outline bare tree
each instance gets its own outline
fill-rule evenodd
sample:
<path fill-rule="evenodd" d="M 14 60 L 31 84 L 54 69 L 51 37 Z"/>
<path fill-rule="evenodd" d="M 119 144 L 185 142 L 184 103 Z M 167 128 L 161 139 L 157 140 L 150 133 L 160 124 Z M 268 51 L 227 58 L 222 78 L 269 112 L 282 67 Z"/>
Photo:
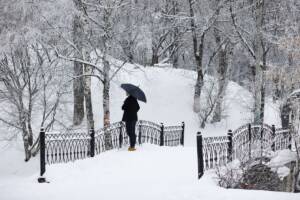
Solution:
<path fill-rule="evenodd" d="M 49 100 L 49 94 L 47 90 L 50 88 L 54 80 L 54 74 L 48 69 L 56 65 L 56 62 L 49 59 L 43 49 L 40 49 L 38 45 L 32 45 L 30 46 L 26 43 L 20 43 L 17 47 L 12 48 L 10 52 L 3 55 L 0 64 L 0 95 L 4 105 L 7 105 L 8 109 L 3 108 L 3 112 L 0 121 L 5 124 L 16 129 L 17 131 L 22 133 L 22 138 L 24 143 L 25 157 L 25 161 L 28 161 L 33 154 L 34 156 L 38 149 L 38 138 L 35 138 L 36 134 L 32 126 L 33 120 L 33 114 L 35 114 L 39 111 L 41 111 L 42 117 L 41 125 L 45 127 L 47 131 L 51 128 L 55 120 L 56 111 L 60 100 L 61 94 L 59 90 L 56 91 L 56 95 Z"/>
<path fill-rule="evenodd" d="M 92 107 L 91 90 L 91 76 L 82 76 L 83 74 L 90 75 L 92 74 L 92 68 L 88 65 L 74 61 L 74 76 L 79 78 L 73 79 L 74 97 L 74 110 L 73 121 L 74 125 L 80 125 L 83 119 L 84 115 L 84 104 L 85 106 L 86 113 L 87 119 L 87 126 L 88 130 L 95 127 L 94 126 L 93 111 Z M 90 52 L 87 44 L 88 34 L 88 28 L 87 9 L 85 4 L 80 0 L 74 0 L 74 3 L 77 10 L 75 13 L 73 24 L 73 38 L 75 50 L 74 52 L 74 56 L 83 60 L 90 61 Z"/>
<path fill-rule="evenodd" d="M 265 9 L 264 4 L 264 0 L 256 0 L 251 6 L 255 5 L 254 14 L 254 24 L 255 24 L 253 36 L 254 46 L 249 45 L 251 44 L 243 34 L 244 29 L 237 23 L 237 12 L 233 9 L 234 5 L 232 0 L 230 6 L 230 11 L 233 25 L 235 29 L 236 33 L 244 47 L 245 47 L 251 56 L 254 61 L 255 65 L 252 75 L 253 75 L 252 84 L 253 84 L 252 89 L 253 89 L 254 101 L 253 111 L 254 115 L 254 123 L 262 123 L 264 119 L 265 92 L 265 73 L 267 66 L 267 54 L 270 48 L 267 46 L 267 42 L 263 41 L 263 30 Z"/>
<path fill-rule="evenodd" d="M 197 27 L 196 27 L 194 10 L 193 5 L 194 2 L 191 0 L 189 0 L 190 15 L 191 19 L 190 20 L 192 35 L 193 47 L 194 55 L 196 62 L 197 69 L 196 67 L 197 74 L 197 78 L 195 86 L 194 100 L 194 104 L 193 108 L 194 112 L 198 113 L 200 110 L 200 103 L 201 91 L 204 84 L 204 78 L 202 62 L 203 58 L 204 41 L 205 35 L 207 31 L 209 29 L 206 29 L 206 31 L 203 31 L 200 37 L 200 41 L 198 40 L 196 32 Z M 199 47 L 198 45 L 199 42 Z"/>
<path fill-rule="evenodd" d="M 233 57 L 232 59 L 233 51 L 233 44 L 229 42 L 226 43 L 228 44 L 223 44 L 220 51 L 219 50 L 218 65 L 217 73 L 218 81 L 218 90 L 217 95 L 218 93 L 218 98 L 214 112 L 212 122 L 219 122 L 221 121 L 222 113 L 222 104 L 224 99 L 226 87 L 227 87 L 229 80 L 230 72 L 232 67 L 232 63 Z"/>
<path fill-rule="evenodd" d="M 205 39 L 206 35 L 209 31 L 214 25 L 218 17 L 220 9 L 224 7 L 223 6 L 225 2 L 223 1 L 218 3 L 216 7 L 216 9 L 211 11 L 212 13 L 209 17 L 208 19 L 203 16 L 201 17 L 205 18 L 204 23 L 200 24 L 196 23 L 197 16 L 195 14 L 194 7 L 195 1 L 189 0 L 188 1 L 189 7 L 190 23 L 193 45 L 193 52 L 196 63 L 197 80 L 196 80 L 194 96 L 194 103 L 193 108 L 194 112 L 198 113 L 200 110 L 200 100 L 202 88 L 204 84 L 204 47 Z M 203 5 L 197 5 L 198 7 L 196 8 L 200 8 Z M 200 21 L 202 20 L 197 20 Z"/>
<path fill-rule="evenodd" d="M 81 13 L 85 23 L 90 25 L 89 29 L 85 29 L 83 39 L 84 37 L 84 47 L 82 51 L 78 51 L 76 44 L 65 39 L 67 41 L 68 45 L 72 47 L 74 51 L 80 52 L 80 55 L 74 54 L 73 56 L 65 55 L 57 48 L 54 48 L 58 57 L 73 62 L 79 63 L 85 67 L 85 73 L 74 77 L 77 78 L 84 77 L 86 81 L 85 80 L 86 101 L 90 99 L 90 77 L 96 77 L 103 85 L 102 97 L 103 99 L 103 124 L 106 129 L 110 123 L 110 82 L 119 71 L 125 62 L 116 67 L 116 69 L 113 74 L 111 74 L 113 63 L 109 58 L 109 54 L 112 44 L 112 39 L 116 37 L 117 31 L 114 27 L 119 19 L 117 14 L 119 10 L 126 5 L 123 0 L 113 2 L 109 1 L 80 1 L 84 9 Z M 105 140 L 106 148 L 109 149 L 112 147 L 111 141 L 111 137 L 107 131 L 105 131 Z M 89 113 L 87 108 L 87 117 L 90 124 L 93 123 L 92 116 L 92 108 Z M 99 43 L 94 42 L 97 35 L 98 39 L 100 34 Z M 90 54 L 93 54 L 94 58 L 90 59 Z M 91 107 L 92 103 L 87 104 Z M 87 51 L 87 49 L 91 49 L 91 51 Z M 91 32 L 94 34 L 89 34 Z"/>
<path fill-rule="evenodd" d="M 213 52 L 217 55 L 217 59 L 215 63 L 216 65 L 216 75 L 218 83 L 218 90 L 217 94 L 218 98 L 214 111 L 212 119 L 212 122 L 220 122 L 222 115 L 222 104 L 224 99 L 226 87 L 227 87 L 231 72 L 233 60 L 233 49 L 234 45 L 232 41 L 234 39 L 227 35 L 232 33 L 230 24 L 228 22 L 228 17 L 222 21 L 220 17 L 215 23 L 213 30 L 214 35 L 217 48 L 217 50 Z M 216 16 L 220 16 L 220 14 L 228 14 L 228 9 L 224 9 L 225 12 L 221 13 L 221 9 L 217 9 L 221 0 L 217 0 L 212 2 L 213 6 L 216 11 Z"/>

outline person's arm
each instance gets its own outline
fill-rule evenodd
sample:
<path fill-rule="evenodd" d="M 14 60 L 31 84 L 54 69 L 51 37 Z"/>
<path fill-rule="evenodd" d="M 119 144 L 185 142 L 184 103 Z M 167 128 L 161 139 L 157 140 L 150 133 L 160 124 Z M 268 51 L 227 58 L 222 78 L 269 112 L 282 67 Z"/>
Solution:
<path fill-rule="evenodd" d="M 133 103 L 133 109 L 136 111 L 134 112 L 138 112 L 140 108 L 140 107 L 137 100 L 135 98 L 135 101 Z"/>
<path fill-rule="evenodd" d="M 128 100 L 126 99 L 123 104 L 122 106 L 122 110 L 127 110 L 128 108 Z"/>

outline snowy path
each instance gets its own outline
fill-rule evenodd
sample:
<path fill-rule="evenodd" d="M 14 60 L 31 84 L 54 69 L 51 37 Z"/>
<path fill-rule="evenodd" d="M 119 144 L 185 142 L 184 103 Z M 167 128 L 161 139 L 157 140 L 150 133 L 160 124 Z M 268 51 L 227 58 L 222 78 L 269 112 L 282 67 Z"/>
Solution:
<path fill-rule="evenodd" d="M 236 199 L 251 200 L 257 199 L 288 200 L 300 200 L 300 194 L 276 193 L 272 192 L 254 191 L 228 190 L 217 187 L 210 175 L 205 175 L 199 182 L 196 178 L 196 153 L 195 148 L 189 147 L 179 147 L 173 148 L 144 145 L 135 152 L 128 152 L 124 149 L 109 152 L 99 155 L 94 158 L 67 164 L 60 164 L 47 166 L 46 178 L 52 183 L 46 184 L 38 184 L 36 180 L 38 176 L 37 171 L 33 174 L 25 176 L 6 176 L 0 180 L 0 200 L 58 200 L 65 199 L 80 200 L 84 199 L 89 200 L 118 200 L 122 199 L 127 200 L 198 200 L 232 200 Z"/>

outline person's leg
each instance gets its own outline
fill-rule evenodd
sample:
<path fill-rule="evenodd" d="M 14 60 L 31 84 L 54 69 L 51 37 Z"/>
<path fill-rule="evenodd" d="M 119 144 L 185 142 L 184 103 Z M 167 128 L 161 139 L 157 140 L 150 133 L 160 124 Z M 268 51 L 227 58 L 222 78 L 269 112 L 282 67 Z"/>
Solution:
<path fill-rule="evenodd" d="M 135 131 L 136 121 L 130 121 L 126 122 L 126 125 L 127 133 L 129 137 L 130 147 L 133 148 L 135 147 L 136 142 L 136 138 Z"/>
<path fill-rule="evenodd" d="M 126 126 L 126 131 L 129 138 L 130 148 L 132 146 L 132 142 L 131 129 L 131 122 L 129 121 L 127 121 L 125 122 Z"/>
<path fill-rule="evenodd" d="M 136 121 L 133 121 L 132 124 L 132 144 L 131 142 L 132 146 L 131 147 L 135 148 L 136 140 L 136 136 L 135 132 L 136 128 Z"/>
<path fill-rule="evenodd" d="M 135 147 L 135 136 L 136 138 L 135 133 L 135 125 L 134 121 L 129 121 L 131 122 L 128 122 L 129 135 L 130 139 L 130 147 L 133 148 Z"/>

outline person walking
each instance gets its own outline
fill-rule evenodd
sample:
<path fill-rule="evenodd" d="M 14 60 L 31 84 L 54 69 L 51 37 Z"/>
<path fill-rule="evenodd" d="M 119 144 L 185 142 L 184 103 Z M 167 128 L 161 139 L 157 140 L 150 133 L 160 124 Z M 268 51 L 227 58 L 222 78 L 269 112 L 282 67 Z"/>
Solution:
<path fill-rule="evenodd" d="M 128 151 L 135 151 L 136 137 L 135 131 L 136 123 L 138 119 L 137 112 L 139 111 L 140 107 L 137 101 L 137 99 L 128 93 L 126 91 L 126 93 L 128 97 L 126 98 L 122 107 L 122 110 L 124 110 L 122 121 L 124 121 L 126 125 L 126 128 L 127 134 L 129 137 L 130 146 L 128 149 Z"/>

